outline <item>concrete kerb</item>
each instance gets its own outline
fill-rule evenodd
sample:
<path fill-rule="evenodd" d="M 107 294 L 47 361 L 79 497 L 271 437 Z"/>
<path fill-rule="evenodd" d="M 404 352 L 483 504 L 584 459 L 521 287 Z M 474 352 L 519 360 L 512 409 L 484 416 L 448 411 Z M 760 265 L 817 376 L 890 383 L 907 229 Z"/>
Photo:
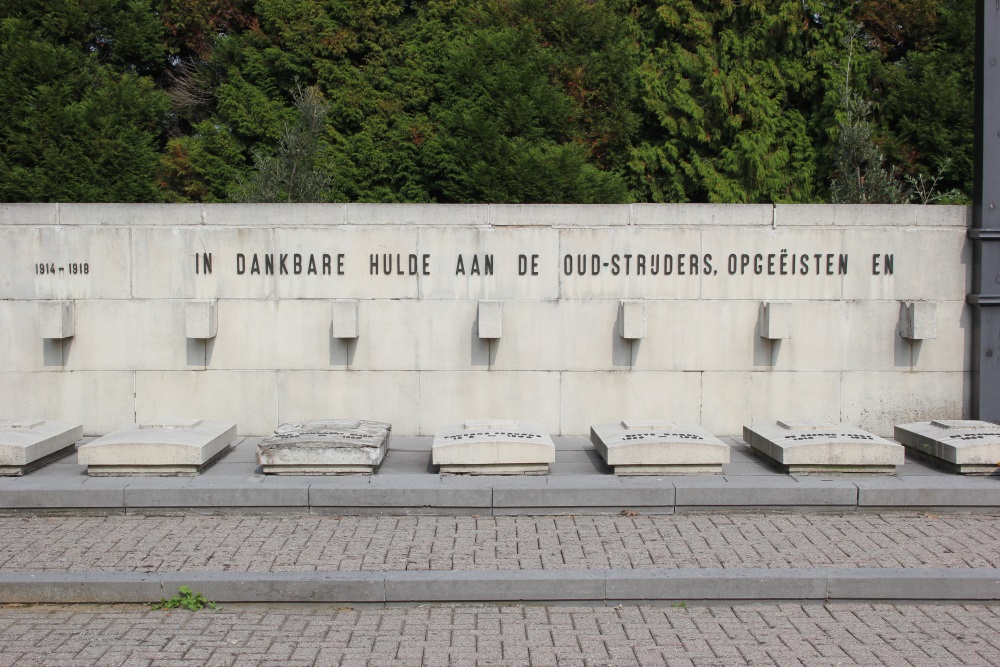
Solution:
<path fill-rule="evenodd" d="M 433 603 L 572 603 L 609 605 L 638 601 L 653 603 L 759 601 L 975 601 L 1000 601 L 1000 571 L 993 569 L 829 568 L 803 570 L 781 569 L 717 569 L 441 571 L 261 573 L 200 571 L 159 574 L 127 572 L 0 573 L 0 603 L 56 604 L 79 603 L 146 603 L 172 597 L 182 584 L 218 603 L 261 602 L 359 604 L 383 605 Z"/>
<path fill-rule="evenodd" d="M 897 510 L 980 511 L 1000 510 L 1000 485 L 996 479 L 949 477 L 798 479 L 790 477 L 711 477 L 630 479 L 571 476 L 506 479 L 493 477 L 453 477 L 402 475 L 324 479 L 261 479 L 252 475 L 193 478 L 144 478 L 28 477 L 0 481 L 0 512 L 155 512 L 159 511 L 274 512 L 333 514 L 611 514 L 626 510 L 650 513 L 734 510 L 840 511 L 893 509 Z"/>

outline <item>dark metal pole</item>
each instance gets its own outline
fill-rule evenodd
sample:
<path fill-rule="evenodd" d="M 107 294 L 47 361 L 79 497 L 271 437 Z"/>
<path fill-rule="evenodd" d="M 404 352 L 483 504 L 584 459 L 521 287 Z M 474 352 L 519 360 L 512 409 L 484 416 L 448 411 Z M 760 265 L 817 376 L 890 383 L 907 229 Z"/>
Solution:
<path fill-rule="evenodd" d="M 976 111 L 975 134 L 976 150 L 973 228 L 968 232 L 973 244 L 973 280 L 968 301 L 973 307 L 972 362 L 972 418 L 1000 423 L 1000 0 L 976 0 Z"/>

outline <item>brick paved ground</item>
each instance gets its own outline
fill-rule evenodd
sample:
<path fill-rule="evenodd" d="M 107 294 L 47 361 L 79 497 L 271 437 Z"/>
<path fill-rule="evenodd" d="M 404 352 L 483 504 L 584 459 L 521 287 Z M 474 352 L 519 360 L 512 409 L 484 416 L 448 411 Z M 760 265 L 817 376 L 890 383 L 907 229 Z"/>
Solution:
<path fill-rule="evenodd" d="M 831 567 L 1000 567 L 1000 517 L 981 515 L 932 515 L 912 513 L 790 514 L 754 513 L 624 516 L 506 517 L 322 517 L 297 515 L 144 517 L 134 516 L 84 517 L 0 517 L 0 571 L 178 571 L 201 570 L 264 571 L 345 571 L 737 567 L 770 568 Z"/>
<path fill-rule="evenodd" d="M 680 608 L 640 606 L 597 608 L 497 606 L 442 606 L 357 610 L 243 607 L 197 612 L 163 612 L 137 606 L 89 607 L 0 607 L 0 665 L 383 665 L 697 665 L 701 666 L 762 665 L 905 665 L 938 667 L 942 665 L 1000 665 L 1000 607 L 945 605 L 756 605 Z"/>

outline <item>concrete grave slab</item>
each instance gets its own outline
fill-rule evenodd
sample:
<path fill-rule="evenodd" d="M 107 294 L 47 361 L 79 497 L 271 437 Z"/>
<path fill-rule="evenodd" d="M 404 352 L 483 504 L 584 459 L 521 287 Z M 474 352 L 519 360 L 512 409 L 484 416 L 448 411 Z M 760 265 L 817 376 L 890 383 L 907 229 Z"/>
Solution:
<path fill-rule="evenodd" d="M 550 463 L 555 462 L 555 446 L 543 424 L 512 420 L 467 420 L 463 424 L 444 426 L 436 432 L 432 445 L 432 464 L 439 466 L 441 474 L 547 474 Z"/>
<path fill-rule="evenodd" d="M 894 426 L 894 437 L 911 453 L 952 471 L 962 474 L 992 474 L 997 472 L 1000 459 L 1000 426 L 990 422 L 974 420 L 936 420 Z"/>
<path fill-rule="evenodd" d="M 823 422 L 781 420 L 771 423 L 758 423 L 748 427 L 744 426 L 744 440 L 758 453 L 778 463 L 786 472 L 800 474 L 833 474 L 848 473 L 895 474 L 896 466 L 904 464 L 905 452 L 901 445 L 846 424 Z"/>
<path fill-rule="evenodd" d="M 43 466 L 75 451 L 75 443 L 82 438 L 82 425 L 63 422 L 37 419 L 0 420 L 0 476 L 19 476 Z"/>
<path fill-rule="evenodd" d="M 608 465 L 613 467 L 616 475 L 722 474 L 722 464 L 730 463 L 730 447 L 704 429 L 695 424 L 680 424 L 672 421 L 656 420 L 624 420 L 614 423 L 591 425 L 591 440 L 597 450 Z"/>
<path fill-rule="evenodd" d="M 229 449 L 236 437 L 236 424 L 227 422 L 176 419 L 153 421 L 130 425 L 79 447 L 78 461 L 87 467 L 87 474 L 93 476 L 131 476 L 135 475 L 160 476 L 194 475 L 221 458 Z"/>
<path fill-rule="evenodd" d="M 372 474 L 381 464 L 389 447 L 391 424 L 366 420 L 336 419 L 321 419 L 286 423 L 278 427 L 272 435 L 262 440 L 257 446 L 257 458 L 265 474 L 321 475 L 326 474 Z"/>

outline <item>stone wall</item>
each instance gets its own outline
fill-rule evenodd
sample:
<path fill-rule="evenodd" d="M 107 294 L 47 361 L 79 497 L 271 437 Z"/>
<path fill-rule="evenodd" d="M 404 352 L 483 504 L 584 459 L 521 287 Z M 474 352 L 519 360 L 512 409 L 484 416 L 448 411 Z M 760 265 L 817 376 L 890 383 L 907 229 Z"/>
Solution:
<path fill-rule="evenodd" d="M 0 205 L 0 417 L 40 417 L 82 422 L 86 434 L 101 434 L 134 421 L 170 417 L 235 420 L 242 435 L 268 433 L 280 422 L 301 418 L 354 417 L 392 422 L 394 433 L 430 435 L 442 424 L 474 418 L 515 418 L 545 423 L 553 434 L 585 435 L 590 424 L 627 418 L 660 418 L 697 422 L 717 435 L 737 435 L 745 423 L 779 418 L 837 420 L 890 436 L 894 423 L 969 415 L 970 311 L 965 302 L 971 271 L 968 207 L 789 205 L 457 206 L 435 205 L 38 205 Z"/>

